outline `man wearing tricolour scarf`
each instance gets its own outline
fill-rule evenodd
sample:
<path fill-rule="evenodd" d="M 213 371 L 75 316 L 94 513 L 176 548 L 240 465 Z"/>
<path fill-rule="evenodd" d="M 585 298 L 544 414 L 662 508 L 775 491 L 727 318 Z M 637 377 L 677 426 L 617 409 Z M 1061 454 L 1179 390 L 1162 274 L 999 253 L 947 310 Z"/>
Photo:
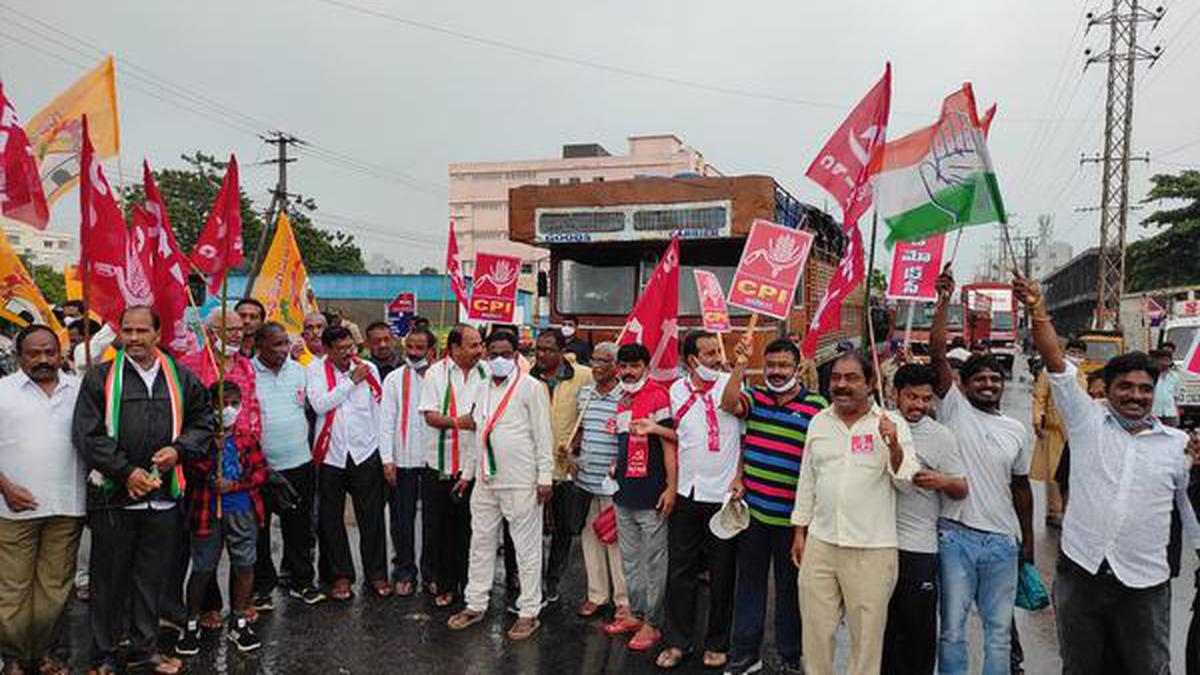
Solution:
<path fill-rule="evenodd" d="M 117 643 L 126 629 L 130 640 L 129 668 L 176 674 L 182 667 L 178 659 L 162 657 L 157 648 L 160 593 L 178 537 L 179 518 L 175 512 L 184 489 L 181 465 L 183 458 L 198 458 L 208 447 L 215 425 L 206 390 L 197 377 L 157 348 L 161 322 L 153 309 L 145 306 L 128 307 L 120 317 L 121 349 L 114 360 L 87 373 L 77 404 L 73 426 L 74 443 L 90 469 L 88 503 L 93 536 L 92 575 L 93 596 L 88 610 L 93 641 L 91 662 L 98 673 L 115 672 Z"/>
<path fill-rule="evenodd" d="M 550 403 L 546 387 L 534 377 L 520 372 L 515 361 L 517 341 L 512 332 L 493 332 L 487 339 L 489 379 L 479 390 L 474 413 L 477 456 L 464 467 L 458 489 L 465 490 L 467 482 L 476 480 L 470 499 L 471 535 L 468 581 L 465 592 L 466 608 L 449 619 L 448 627 L 457 631 L 481 621 L 488 606 L 502 524 L 508 523 L 520 577 L 519 616 L 507 633 L 511 640 L 527 639 L 540 627 L 537 617 L 541 608 L 542 528 L 542 504 L 551 497 L 554 447 L 549 414 Z"/>
<path fill-rule="evenodd" d="M 355 342 L 347 328 L 333 325 L 321 335 L 327 358 L 311 363 L 307 373 L 307 397 L 317 416 L 317 433 L 312 458 L 318 467 L 318 531 L 323 564 L 327 561 L 332 583 L 330 598 L 347 601 L 352 595 L 351 587 L 355 574 L 344 518 L 346 494 L 351 497 L 360 534 L 359 544 L 364 576 L 377 596 L 387 597 L 392 589 L 387 579 L 386 540 L 383 512 L 384 496 L 384 478 L 378 440 L 382 388 L 375 365 L 357 359 Z"/>

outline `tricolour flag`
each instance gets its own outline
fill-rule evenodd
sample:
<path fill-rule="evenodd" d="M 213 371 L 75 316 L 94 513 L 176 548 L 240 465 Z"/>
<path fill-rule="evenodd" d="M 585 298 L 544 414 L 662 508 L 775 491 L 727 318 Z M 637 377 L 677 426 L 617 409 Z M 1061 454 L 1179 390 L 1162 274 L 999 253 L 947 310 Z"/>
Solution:
<path fill-rule="evenodd" d="M 876 209 L 889 227 L 888 242 L 909 241 L 971 225 L 1006 221 L 1002 200 L 986 143 L 987 127 L 990 123 L 990 114 L 983 119 L 979 118 L 971 85 L 967 83 L 944 100 L 941 115 L 937 123 L 886 144 L 875 178 Z"/>
<path fill-rule="evenodd" d="M 651 276 L 635 306 L 629 315 L 619 344 L 641 343 L 651 354 L 650 368 L 651 376 L 658 380 L 667 381 L 677 377 L 678 355 L 678 323 L 679 271 L 680 263 L 677 239 L 673 239 Z"/>
<path fill-rule="evenodd" d="M 3 92 L 3 83 L 0 81 L 0 214 L 39 229 L 44 229 L 48 221 L 49 213 L 47 202 L 40 180 L 37 167 L 26 132 L 20 125 L 15 109 Z"/>
<path fill-rule="evenodd" d="M 446 272 L 449 277 L 451 287 L 458 302 L 464 309 L 468 308 L 468 304 L 465 280 L 462 273 L 461 262 L 453 219 L 449 223 L 446 259 Z"/>
<path fill-rule="evenodd" d="M 239 267 L 244 261 L 238 164 L 235 156 L 231 155 L 222 184 L 207 218 L 205 225 L 196 242 L 190 259 L 194 266 L 208 276 L 208 288 L 210 295 L 220 294 L 223 281 L 229 269 Z"/>
<path fill-rule="evenodd" d="M 113 58 L 109 56 L 30 119 L 26 127 L 35 156 L 38 161 L 42 185 L 48 202 L 52 205 L 79 181 L 82 146 L 82 118 L 86 115 L 89 120 L 89 134 L 95 156 L 101 158 L 113 157 L 118 153 L 120 145 Z"/>
<path fill-rule="evenodd" d="M 126 268 L 129 251 L 127 244 L 127 229 L 122 215 L 90 140 L 88 116 L 84 116 L 82 123 L 82 164 L 84 168 L 81 179 L 79 200 L 81 214 L 80 237 L 80 265 L 82 282 L 88 305 L 104 322 L 115 322 L 126 305 Z"/>
<path fill-rule="evenodd" d="M 301 333 L 305 315 L 318 311 L 304 264 L 290 222 L 285 213 L 281 211 L 277 220 L 275 232 L 259 273 L 249 295 L 265 304 L 267 320 L 279 322 L 286 328 L 289 334 L 295 336 Z"/>

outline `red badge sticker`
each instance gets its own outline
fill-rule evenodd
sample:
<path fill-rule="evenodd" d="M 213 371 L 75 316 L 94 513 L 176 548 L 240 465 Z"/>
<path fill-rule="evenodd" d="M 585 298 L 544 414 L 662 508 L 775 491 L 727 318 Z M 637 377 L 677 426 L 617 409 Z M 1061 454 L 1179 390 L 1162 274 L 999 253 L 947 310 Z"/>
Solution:
<path fill-rule="evenodd" d="M 851 450 L 852 454 L 871 454 L 874 450 L 874 436 L 869 434 L 867 435 L 860 435 L 852 436 L 851 443 Z"/>

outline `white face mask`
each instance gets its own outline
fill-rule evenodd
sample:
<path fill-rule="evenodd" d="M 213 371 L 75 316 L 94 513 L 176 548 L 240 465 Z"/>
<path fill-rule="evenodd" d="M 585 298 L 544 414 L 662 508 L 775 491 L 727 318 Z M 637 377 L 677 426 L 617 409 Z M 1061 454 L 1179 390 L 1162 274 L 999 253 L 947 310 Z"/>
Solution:
<path fill-rule="evenodd" d="M 234 424 L 240 413 L 240 407 L 230 406 L 226 406 L 222 412 L 222 416 L 223 424 L 226 429 L 231 428 Z"/>
<path fill-rule="evenodd" d="M 713 382 L 717 380 L 721 373 L 720 371 L 708 367 L 701 363 L 697 363 L 695 367 L 695 372 L 699 378 L 706 382 Z"/>
<path fill-rule="evenodd" d="M 1078 367 L 1082 362 L 1083 358 L 1076 356 L 1070 355 L 1066 355 L 1065 359 L 1074 366 Z"/>
<path fill-rule="evenodd" d="M 428 366 L 428 361 L 425 357 L 418 360 L 414 360 L 410 358 L 406 357 L 409 367 L 419 370 L 423 369 Z"/>
<path fill-rule="evenodd" d="M 622 380 L 620 383 L 622 390 L 630 394 L 635 394 L 641 390 L 647 381 L 648 377 L 644 375 L 641 379 L 633 383 L 629 383 Z"/>
<path fill-rule="evenodd" d="M 769 380 L 766 380 L 766 387 L 772 392 L 778 394 L 784 393 L 789 391 L 796 385 L 796 377 L 794 374 L 790 379 L 780 385 L 776 385 Z"/>
<path fill-rule="evenodd" d="M 220 337 L 213 337 L 214 348 L 225 356 L 229 357 L 237 354 L 240 350 L 240 346 L 236 344 L 228 343 L 223 342 Z"/>
<path fill-rule="evenodd" d="M 575 335 L 576 331 L 575 326 L 568 326 L 564 325 L 561 329 L 562 336 L 569 338 Z"/>
<path fill-rule="evenodd" d="M 511 359 L 497 356 L 492 358 L 487 362 L 493 378 L 507 378 L 516 367 L 516 363 Z"/>

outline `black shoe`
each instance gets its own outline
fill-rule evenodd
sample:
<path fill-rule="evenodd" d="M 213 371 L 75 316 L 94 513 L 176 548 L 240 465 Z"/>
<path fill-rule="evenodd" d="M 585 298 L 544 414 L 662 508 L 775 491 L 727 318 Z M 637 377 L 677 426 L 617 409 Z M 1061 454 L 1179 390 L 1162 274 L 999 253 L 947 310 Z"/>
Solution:
<path fill-rule="evenodd" d="M 188 620 L 175 645 L 174 649 L 176 653 L 182 656 L 191 656 L 199 653 L 202 633 L 198 620 Z"/>
<path fill-rule="evenodd" d="M 237 648 L 240 652 L 248 652 L 253 651 L 261 647 L 261 642 L 258 637 L 251 624 L 243 617 L 238 617 L 230 627 L 227 633 L 227 637 Z"/>
<path fill-rule="evenodd" d="M 293 589 L 288 592 L 290 596 L 301 600 L 306 604 L 311 606 L 319 603 L 327 599 L 326 595 L 316 588 L 311 586 L 300 590 Z"/>
<path fill-rule="evenodd" d="M 274 607 L 272 595 L 268 592 L 255 595 L 252 605 L 257 612 L 268 612 L 273 611 Z"/>

